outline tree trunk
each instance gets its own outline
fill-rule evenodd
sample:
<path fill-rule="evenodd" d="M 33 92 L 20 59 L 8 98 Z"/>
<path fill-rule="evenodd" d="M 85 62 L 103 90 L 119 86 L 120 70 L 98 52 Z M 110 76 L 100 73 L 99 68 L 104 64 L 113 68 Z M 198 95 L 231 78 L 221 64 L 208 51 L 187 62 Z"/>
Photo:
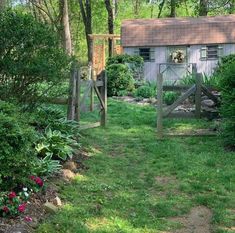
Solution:
<path fill-rule="evenodd" d="M 69 17 L 68 8 L 68 1 L 66 0 L 60 0 L 59 7 L 60 5 L 61 25 L 61 29 L 62 27 L 61 34 L 63 45 L 63 46 L 68 55 L 72 55 L 72 43 L 70 29 Z"/>
<path fill-rule="evenodd" d="M 112 5 L 110 1 L 111 0 L 105 0 L 105 4 L 108 15 L 108 28 L 109 34 L 114 34 L 114 13 Z M 109 56 L 110 58 L 113 54 L 113 40 L 111 39 L 109 39 Z"/>
<path fill-rule="evenodd" d="M 85 4 L 84 6 L 83 0 L 78 0 L 81 12 L 84 25 L 85 28 L 86 38 L 88 53 L 87 51 L 88 61 L 90 63 L 92 63 L 93 58 L 92 52 L 93 48 L 93 44 L 92 40 L 89 36 L 89 34 L 92 34 L 92 17 L 91 8 L 91 4 L 90 0 L 85 0 Z"/>
<path fill-rule="evenodd" d="M 172 18 L 176 17 L 176 0 L 171 0 L 170 5 L 171 12 L 170 13 L 170 17 L 174 17 Z"/>
<path fill-rule="evenodd" d="M 230 1 L 229 14 L 233 14 L 235 11 L 235 0 L 232 0 Z"/>
<path fill-rule="evenodd" d="M 200 0 L 199 7 L 199 16 L 207 16 L 208 12 L 208 0 Z"/>

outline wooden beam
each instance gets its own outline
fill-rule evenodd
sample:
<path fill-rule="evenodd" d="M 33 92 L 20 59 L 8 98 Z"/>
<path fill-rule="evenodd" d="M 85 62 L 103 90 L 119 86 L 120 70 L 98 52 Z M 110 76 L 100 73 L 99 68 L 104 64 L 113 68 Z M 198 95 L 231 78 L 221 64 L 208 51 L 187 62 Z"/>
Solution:
<path fill-rule="evenodd" d="M 120 39 L 120 35 L 118 34 L 89 34 L 89 37 L 92 39 L 111 39 L 115 38 L 116 39 Z"/>
<path fill-rule="evenodd" d="M 219 105 L 219 100 L 216 96 L 212 94 L 208 88 L 206 86 L 202 85 L 202 92 L 212 100 L 214 101 L 216 105 Z"/>
<path fill-rule="evenodd" d="M 164 117 L 169 115 L 175 108 L 185 100 L 196 91 L 196 85 L 193 85 L 189 90 L 182 95 L 171 105 L 167 108 L 163 114 Z"/>
<path fill-rule="evenodd" d="M 162 139 L 163 137 L 163 74 L 158 74 L 157 77 L 157 135 L 159 139 Z"/>
<path fill-rule="evenodd" d="M 182 91 L 187 90 L 192 86 L 184 85 L 180 85 L 174 86 L 164 85 L 163 87 L 163 91 Z"/>
<path fill-rule="evenodd" d="M 195 114 L 196 118 L 200 118 L 201 116 L 201 105 L 202 97 L 201 99 L 202 95 L 202 75 L 201 73 L 197 73 L 196 76 L 196 85 L 195 100 Z"/>

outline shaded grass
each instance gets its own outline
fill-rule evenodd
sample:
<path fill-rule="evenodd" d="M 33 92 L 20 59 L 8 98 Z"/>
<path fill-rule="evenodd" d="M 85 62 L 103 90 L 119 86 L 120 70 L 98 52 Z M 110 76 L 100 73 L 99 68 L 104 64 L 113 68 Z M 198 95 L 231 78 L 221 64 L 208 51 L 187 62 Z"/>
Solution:
<path fill-rule="evenodd" d="M 38 228 L 37 232 L 91 232 L 100 233 L 123 232 L 146 233 L 166 231 L 170 231 L 179 227 L 179 225 L 168 220 L 168 217 L 186 214 L 193 206 L 204 205 L 212 209 L 213 213 L 213 226 L 215 231 L 219 225 L 229 227 L 234 224 L 230 210 L 235 208 L 234 197 L 235 182 L 234 163 L 234 153 L 225 152 L 218 137 L 208 138 L 204 137 L 192 138 L 171 138 L 160 141 L 156 139 L 155 124 L 156 115 L 153 107 L 147 106 L 143 107 L 117 101 L 109 100 L 109 123 L 106 129 L 100 128 L 89 130 L 83 132 L 82 143 L 89 151 L 91 157 L 85 162 L 89 170 L 83 172 L 70 184 L 60 183 L 61 196 L 66 204 L 56 215 L 52 216 Z M 209 123 L 202 120 L 165 120 L 164 124 L 168 127 L 195 128 L 208 127 Z M 165 178 L 165 182 L 161 182 L 159 178 Z"/>

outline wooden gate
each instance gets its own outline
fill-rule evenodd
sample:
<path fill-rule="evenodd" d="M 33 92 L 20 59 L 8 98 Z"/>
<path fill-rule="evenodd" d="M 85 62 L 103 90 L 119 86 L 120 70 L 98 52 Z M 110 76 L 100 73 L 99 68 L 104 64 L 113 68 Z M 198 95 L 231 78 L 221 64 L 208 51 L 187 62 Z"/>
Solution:
<path fill-rule="evenodd" d="M 107 79 L 106 72 L 102 71 L 98 77 L 94 76 L 91 68 L 90 67 L 89 75 L 87 80 L 81 80 L 81 74 L 80 69 L 74 68 L 71 73 L 70 86 L 71 87 L 68 101 L 68 105 L 67 118 L 70 120 L 74 120 L 80 123 L 81 117 L 81 113 L 84 112 L 90 111 L 92 112 L 95 108 L 99 110 L 100 114 L 100 122 L 96 122 L 88 125 L 80 126 L 81 129 L 85 129 L 92 128 L 100 126 L 105 126 L 107 121 Z M 98 106 L 94 106 L 94 99 L 96 95 L 99 102 Z M 88 111 L 86 105 L 87 100 L 88 101 L 90 106 Z"/>
<path fill-rule="evenodd" d="M 219 101 L 217 97 L 213 95 L 210 91 L 202 82 L 202 74 L 196 72 L 195 75 L 195 82 L 192 86 L 180 85 L 175 86 L 163 85 L 164 81 L 163 78 L 163 74 L 158 74 L 157 79 L 157 102 L 158 100 L 157 109 L 157 129 L 158 137 L 161 138 L 163 137 L 163 118 L 165 117 L 180 118 L 201 118 L 203 115 L 201 111 L 201 109 L 202 93 L 209 97 L 210 99 L 214 101 L 217 106 L 219 103 Z M 191 112 L 183 112 L 173 113 L 173 110 L 186 100 L 187 98 L 191 96 L 191 95 L 195 95 L 195 113 Z M 165 108 L 163 106 L 163 91 L 179 91 L 183 93 L 174 103 L 169 106 Z"/>

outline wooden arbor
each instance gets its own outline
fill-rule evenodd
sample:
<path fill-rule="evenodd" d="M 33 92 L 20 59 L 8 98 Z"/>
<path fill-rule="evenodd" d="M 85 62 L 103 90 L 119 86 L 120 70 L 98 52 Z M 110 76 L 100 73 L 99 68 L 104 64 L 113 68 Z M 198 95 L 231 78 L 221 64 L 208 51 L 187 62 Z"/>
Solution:
<path fill-rule="evenodd" d="M 207 96 L 212 100 L 218 105 L 219 101 L 216 96 L 213 95 L 209 90 L 202 82 L 202 74 L 197 72 L 196 64 L 193 64 L 193 73 L 195 77 L 195 82 L 192 86 L 184 85 L 177 86 L 163 85 L 163 74 L 159 73 L 157 77 L 157 98 L 158 102 L 157 109 L 157 134 L 159 139 L 162 139 L 164 135 L 163 132 L 163 118 L 169 117 L 174 118 L 201 118 L 203 115 L 201 109 L 202 93 Z M 191 95 L 195 95 L 195 113 L 190 112 L 186 113 L 174 113 L 173 110 L 175 109 Z M 171 105 L 163 109 L 163 91 L 179 91 L 183 94 Z M 185 134 L 186 133 L 177 134 L 180 136 L 215 136 L 214 132 L 209 132 L 206 130 L 199 130 L 198 132 L 194 132 Z M 165 134 L 165 136 L 178 136 L 175 134 L 170 134 Z"/>
<path fill-rule="evenodd" d="M 96 74 L 98 74 L 103 70 L 105 69 L 106 60 L 108 53 L 108 42 L 111 41 L 112 45 L 112 53 L 111 55 L 121 54 L 122 52 L 122 48 L 120 44 L 120 35 L 110 34 L 90 34 L 89 37 L 91 38 L 93 46 L 92 47 L 92 67 Z"/>

